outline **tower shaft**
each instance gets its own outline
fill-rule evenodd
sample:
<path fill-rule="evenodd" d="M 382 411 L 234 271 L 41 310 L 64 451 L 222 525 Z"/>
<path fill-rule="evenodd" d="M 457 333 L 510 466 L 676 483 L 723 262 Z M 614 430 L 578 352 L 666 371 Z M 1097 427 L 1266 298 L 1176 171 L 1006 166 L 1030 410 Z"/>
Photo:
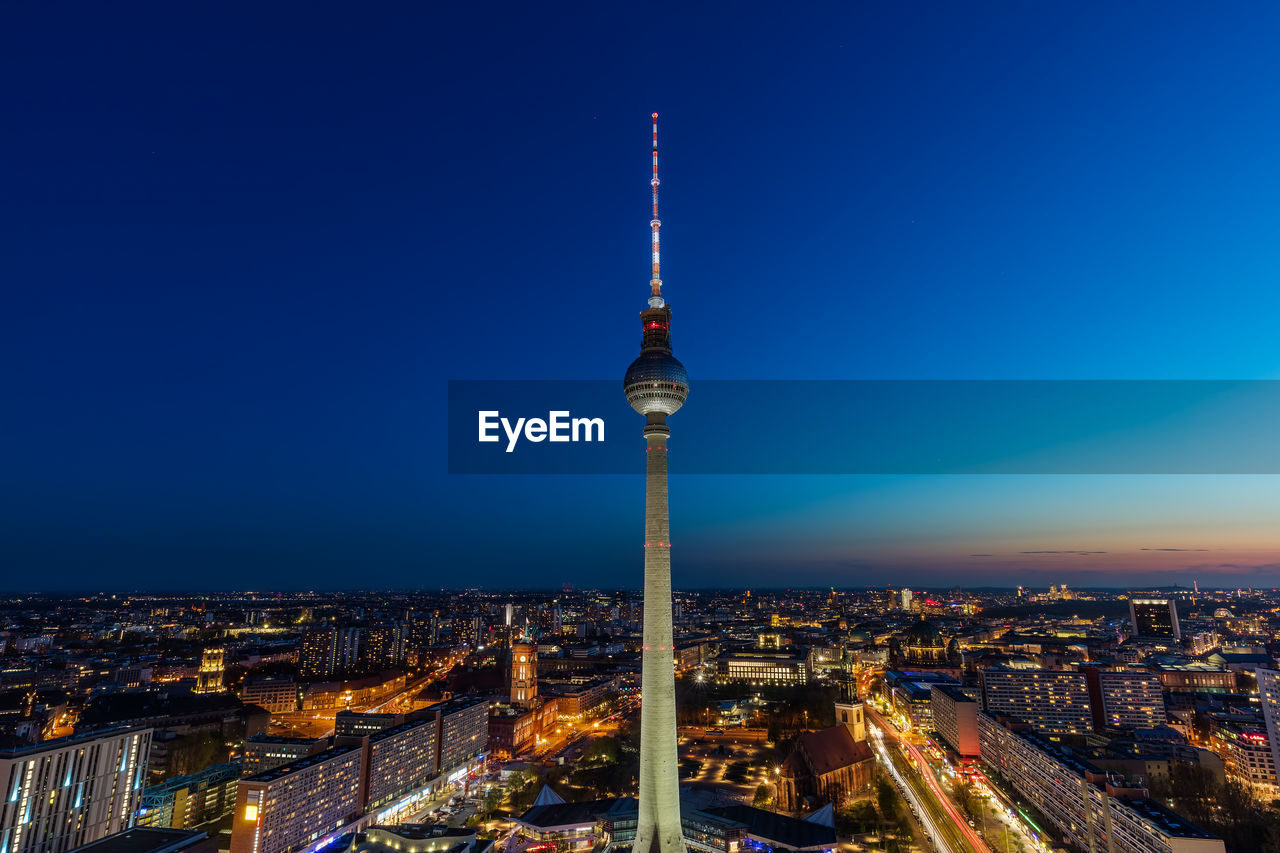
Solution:
<path fill-rule="evenodd" d="M 644 431 L 647 445 L 644 581 L 644 608 L 639 799 L 639 816 L 633 853 L 685 853 L 679 806 L 677 732 L 676 728 L 667 455 L 668 430 L 664 415 L 651 415 Z"/>
<path fill-rule="evenodd" d="M 646 442 L 644 574 L 644 619 L 642 651 L 639 803 L 633 853 L 686 853 L 680 813 L 675 694 L 667 458 L 668 416 L 680 409 L 688 396 L 689 381 L 686 369 L 672 353 L 670 338 L 671 310 L 661 296 L 658 236 L 658 190 L 656 116 L 655 112 L 653 147 L 652 275 L 649 307 L 641 313 L 642 336 L 640 356 L 629 366 L 624 379 L 624 391 L 632 408 L 647 419 L 643 432 Z"/>

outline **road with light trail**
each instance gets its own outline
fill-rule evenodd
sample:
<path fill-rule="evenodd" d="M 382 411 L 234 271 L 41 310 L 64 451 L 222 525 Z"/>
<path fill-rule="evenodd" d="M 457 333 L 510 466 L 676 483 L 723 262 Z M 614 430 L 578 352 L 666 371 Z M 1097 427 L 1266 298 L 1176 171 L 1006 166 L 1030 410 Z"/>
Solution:
<path fill-rule="evenodd" d="M 991 849 L 970 825 L 967 818 L 963 816 L 951 801 L 930 769 L 927 759 L 916 745 L 901 737 L 897 729 L 869 706 L 865 706 L 867 715 L 883 735 L 902 746 L 915 762 L 919 771 L 917 776 L 926 783 L 935 800 L 945 813 L 947 817 L 975 853 L 991 853 Z M 896 768 L 890 762 L 890 769 L 897 775 Z M 939 833 L 933 832 L 935 839 L 941 838 Z M 882 749 L 887 757 L 887 748 L 881 745 Z M 912 786 L 907 786 L 908 790 L 914 792 Z M 917 806 L 923 814 L 926 810 Z"/>

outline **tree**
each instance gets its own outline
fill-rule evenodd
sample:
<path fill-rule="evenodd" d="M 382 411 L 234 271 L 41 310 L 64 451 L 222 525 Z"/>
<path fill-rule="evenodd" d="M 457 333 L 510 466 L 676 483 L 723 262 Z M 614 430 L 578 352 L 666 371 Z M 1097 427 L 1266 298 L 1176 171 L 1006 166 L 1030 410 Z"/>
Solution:
<path fill-rule="evenodd" d="M 886 822 L 897 822 L 901 817 L 899 795 L 890 782 L 882 776 L 876 780 L 876 794 L 879 811 Z"/>
<path fill-rule="evenodd" d="M 771 787 L 767 784 L 762 783 L 756 789 L 752 804 L 756 808 L 766 808 L 772 803 L 772 794 Z"/>
<path fill-rule="evenodd" d="M 619 741 L 612 737 L 601 737 L 593 740 L 581 759 L 582 763 L 587 765 L 598 764 L 614 764 L 619 761 L 621 748 Z"/>

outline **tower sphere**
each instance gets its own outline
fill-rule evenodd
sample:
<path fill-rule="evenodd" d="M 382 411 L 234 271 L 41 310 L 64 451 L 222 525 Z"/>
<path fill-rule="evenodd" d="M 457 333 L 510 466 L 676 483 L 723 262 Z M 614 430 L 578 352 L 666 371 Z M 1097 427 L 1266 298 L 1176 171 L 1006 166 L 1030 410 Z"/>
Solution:
<path fill-rule="evenodd" d="M 679 410 L 686 400 L 689 389 L 689 377 L 683 364 L 671 354 L 660 350 L 651 350 L 642 353 L 627 369 L 624 381 L 625 393 L 629 403 L 636 412 L 646 416 L 652 413 L 670 415 Z"/>

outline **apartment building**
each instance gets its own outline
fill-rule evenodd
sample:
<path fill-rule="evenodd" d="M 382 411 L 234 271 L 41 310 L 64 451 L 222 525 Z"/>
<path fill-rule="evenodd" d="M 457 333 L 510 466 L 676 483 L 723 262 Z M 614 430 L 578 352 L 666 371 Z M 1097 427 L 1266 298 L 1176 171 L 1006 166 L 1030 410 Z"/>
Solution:
<path fill-rule="evenodd" d="M 1087 853 L 1226 853 L 1222 841 L 1148 798 L 1147 790 L 1127 784 L 1121 775 L 1107 773 L 1070 750 L 1053 743 L 1027 723 L 984 713 L 977 715 L 982 763 L 1050 820 L 1072 846 Z"/>
<path fill-rule="evenodd" d="M 363 800 L 362 777 L 364 751 L 358 746 L 347 745 L 336 747 L 280 767 L 244 778 L 239 784 L 229 853 L 291 853 L 340 829 L 360 815 Z"/>
<path fill-rule="evenodd" d="M 988 713 L 1013 717 L 1031 725 L 1038 731 L 1059 734 L 1084 734 L 1092 731 L 1093 723 L 1086 678 L 1083 673 L 1072 671 L 1033 670 L 997 667 L 981 671 L 985 708 Z"/>

